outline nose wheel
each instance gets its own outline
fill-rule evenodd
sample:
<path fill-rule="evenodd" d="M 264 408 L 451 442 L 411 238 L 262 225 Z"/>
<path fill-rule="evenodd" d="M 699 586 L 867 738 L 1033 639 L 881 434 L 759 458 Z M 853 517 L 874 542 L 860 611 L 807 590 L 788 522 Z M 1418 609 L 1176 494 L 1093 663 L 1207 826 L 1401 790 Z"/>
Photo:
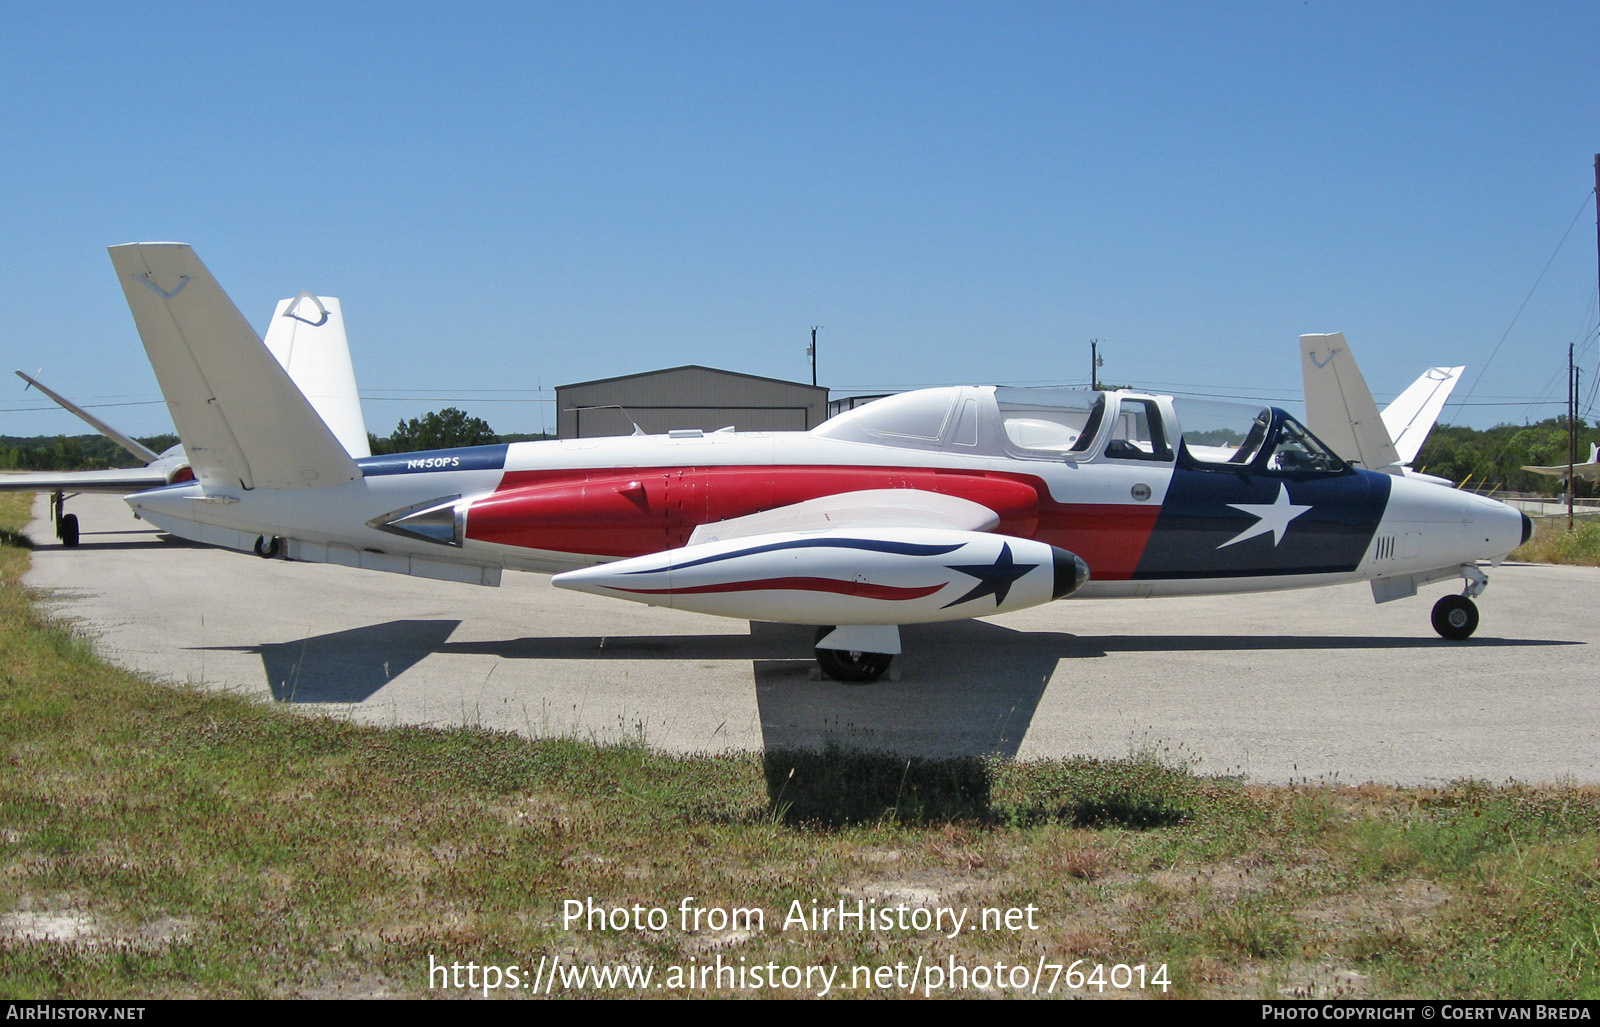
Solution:
<path fill-rule="evenodd" d="M 1465 640 L 1473 634 L 1479 623 L 1479 613 L 1476 605 L 1471 598 L 1463 595 L 1448 595 L 1441 598 L 1435 605 L 1432 612 L 1432 626 L 1441 637 L 1451 640 Z"/>

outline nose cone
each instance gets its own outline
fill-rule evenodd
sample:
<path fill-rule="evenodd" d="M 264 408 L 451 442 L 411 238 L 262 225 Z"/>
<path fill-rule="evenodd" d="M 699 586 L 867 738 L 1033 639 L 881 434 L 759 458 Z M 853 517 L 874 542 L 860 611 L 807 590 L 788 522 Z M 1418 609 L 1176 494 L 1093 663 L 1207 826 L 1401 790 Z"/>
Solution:
<path fill-rule="evenodd" d="M 1069 596 L 1089 581 L 1090 572 L 1086 563 L 1076 555 L 1060 548 L 1052 547 L 1054 571 L 1054 585 L 1051 599 L 1059 599 Z"/>
<path fill-rule="evenodd" d="M 1522 513 L 1521 518 L 1522 528 L 1521 543 L 1526 544 L 1531 537 L 1534 531 L 1534 524 L 1526 513 Z"/>
<path fill-rule="evenodd" d="M 1443 567 L 1465 562 L 1501 559 L 1519 546 L 1531 533 L 1531 520 L 1519 510 L 1490 498 L 1412 478 L 1396 477 L 1390 483 L 1390 497 L 1384 514 L 1386 529 L 1406 534 L 1410 554 L 1401 558 L 1418 569 Z"/>

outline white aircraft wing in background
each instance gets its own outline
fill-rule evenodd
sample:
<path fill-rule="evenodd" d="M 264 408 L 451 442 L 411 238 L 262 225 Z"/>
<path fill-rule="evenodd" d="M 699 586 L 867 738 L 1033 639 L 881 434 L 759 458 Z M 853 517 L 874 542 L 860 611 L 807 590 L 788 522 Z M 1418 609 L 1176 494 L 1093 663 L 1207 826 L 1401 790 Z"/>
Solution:
<path fill-rule="evenodd" d="M 160 457 L 157 453 L 102 421 L 79 406 L 52 390 L 30 375 L 18 370 L 16 374 L 26 382 L 28 387 L 36 388 L 57 404 L 86 422 L 97 431 L 146 464 L 154 463 Z"/>

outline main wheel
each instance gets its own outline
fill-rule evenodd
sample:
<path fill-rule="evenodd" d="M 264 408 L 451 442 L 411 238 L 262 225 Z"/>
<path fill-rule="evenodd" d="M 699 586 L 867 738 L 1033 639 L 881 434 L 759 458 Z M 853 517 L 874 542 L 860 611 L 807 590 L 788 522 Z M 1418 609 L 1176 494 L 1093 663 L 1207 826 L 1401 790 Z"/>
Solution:
<path fill-rule="evenodd" d="M 825 676 L 842 682 L 865 683 L 876 681 L 887 671 L 893 660 L 893 654 L 839 650 L 818 647 L 813 650 L 819 666 Z M 816 635 L 818 642 L 834 629 L 830 627 L 819 627 Z"/>
<path fill-rule="evenodd" d="M 254 552 L 261 557 L 270 559 L 278 556 L 282 550 L 282 537 L 274 536 L 269 539 L 261 535 L 254 544 Z"/>
<path fill-rule="evenodd" d="M 1479 613 L 1475 604 L 1469 597 L 1458 595 L 1448 595 L 1441 598 L 1435 605 L 1432 612 L 1432 624 L 1438 635 L 1451 640 L 1465 640 L 1473 634 L 1479 624 Z"/>
<path fill-rule="evenodd" d="M 78 518 L 73 514 L 65 514 L 58 521 L 58 535 L 64 547 L 77 547 L 80 541 L 80 530 Z"/>
<path fill-rule="evenodd" d="M 868 683 L 878 679 L 887 671 L 893 660 L 893 654 L 875 653 L 817 648 L 815 652 L 817 661 L 824 675 L 841 682 Z"/>

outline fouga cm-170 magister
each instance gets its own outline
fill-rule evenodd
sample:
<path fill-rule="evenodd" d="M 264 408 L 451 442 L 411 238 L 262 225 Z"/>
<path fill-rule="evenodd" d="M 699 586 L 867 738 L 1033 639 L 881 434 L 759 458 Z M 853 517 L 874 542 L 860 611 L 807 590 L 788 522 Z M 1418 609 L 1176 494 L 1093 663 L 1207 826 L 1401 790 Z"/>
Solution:
<path fill-rule="evenodd" d="M 1500 559 L 1528 537 L 1532 523 L 1507 505 L 1425 481 L 1350 467 L 1282 410 L 1215 406 L 1126 391 L 951 386 L 894 395 L 836 417 L 807 432 L 674 431 L 664 435 L 517 443 L 358 459 L 350 457 L 186 244 L 113 246 L 111 256 L 196 478 L 126 497 L 139 516 L 177 536 L 266 555 L 495 585 L 504 569 L 552 573 L 557 587 L 722 616 L 819 626 L 815 652 L 824 672 L 840 679 L 874 680 L 900 650 L 899 625 L 956 620 L 1022 609 L 1066 597 L 1136 597 L 1250 592 L 1370 580 L 1378 602 L 1414 595 L 1419 585 L 1460 576 L 1466 593 L 1439 600 L 1432 623 L 1445 638 L 1467 638 L 1479 621 L 1473 599 L 1488 582 L 1478 561 Z"/>

